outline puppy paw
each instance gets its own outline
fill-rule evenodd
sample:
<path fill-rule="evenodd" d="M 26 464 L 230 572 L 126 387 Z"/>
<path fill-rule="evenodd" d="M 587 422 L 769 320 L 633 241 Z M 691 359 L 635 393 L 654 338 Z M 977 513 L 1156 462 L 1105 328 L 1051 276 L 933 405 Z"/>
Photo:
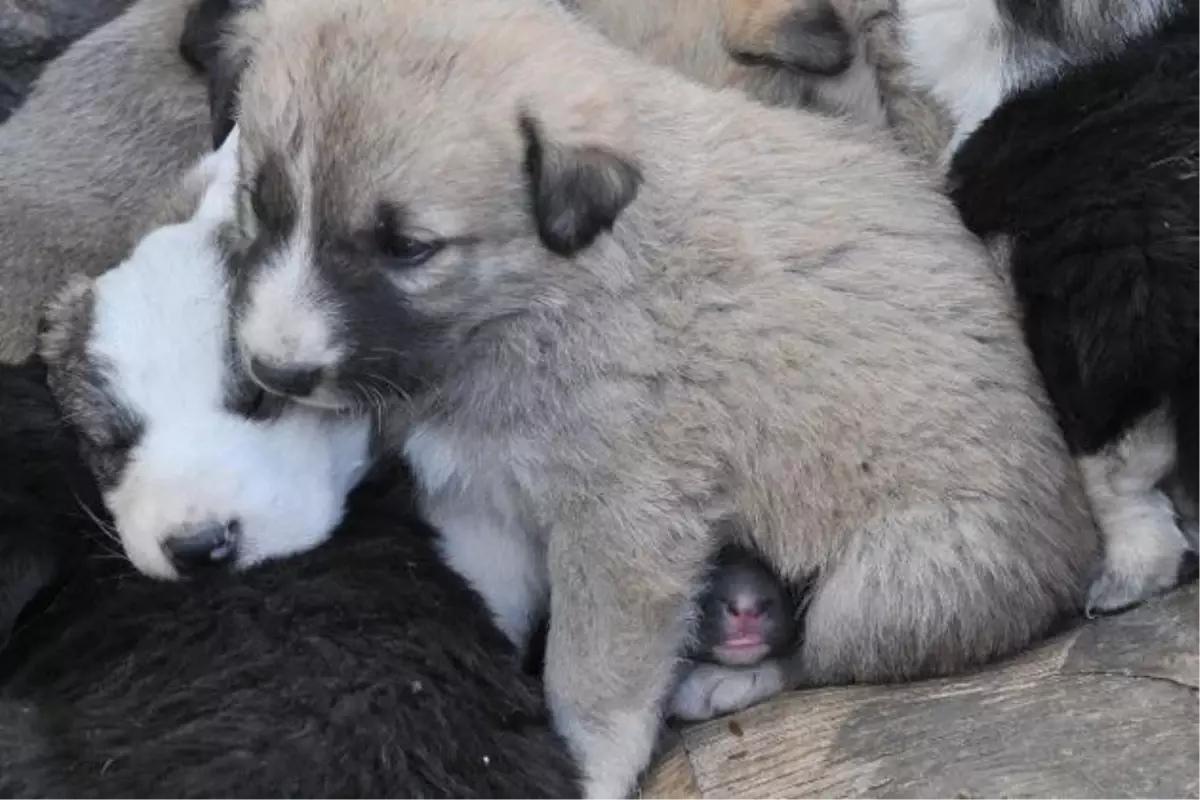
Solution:
<path fill-rule="evenodd" d="M 1162 497 L 1163 502 L 1144 506 L 1138 515 L 1127 515 L 1127 520 L 1137 523 L 1105 538 L 1107 551 L 1098 576 L 1089 588 L 1085 610 L 1088 617 L 1123 611 L 1193 579 L 1196 573 L 1196 555 L 1178 524 L 1168 502 Z"/>
<path fill-rule="evenodd" d="M 670 700 L 669 713 L 680 720 L 701 721 L 743 709 L 778 693 L 783 687 L 782 671 L 776 662 L 765 662 L 752 667 L 731 667 L 709 664 L 698 665 L 679 683 Z"/>

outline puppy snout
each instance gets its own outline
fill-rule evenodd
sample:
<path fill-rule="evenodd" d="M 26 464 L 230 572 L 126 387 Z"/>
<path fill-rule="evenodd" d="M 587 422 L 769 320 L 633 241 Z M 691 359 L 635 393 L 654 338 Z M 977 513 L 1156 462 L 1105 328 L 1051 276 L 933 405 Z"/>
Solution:
<path fill-rule="evenodd" d="M 271 363 L 252 357 L 249 364 L 249 369 L 252 376 L 262 387 L 273 393 L 298 398 L 305 398 L 314 392 L 321 380 L 323 370 L 318 366 L 297 365 L 280 365 Z"/>
<path fill-rule="evenodd" d="M 229 567 L 235 562 L 241 525 L 235 520 L 225 523 L 206 523 L 181 529 L 164 540 L 163 547 L 166 554 L 178 572 L 184 576 L 213 567 Z"/>

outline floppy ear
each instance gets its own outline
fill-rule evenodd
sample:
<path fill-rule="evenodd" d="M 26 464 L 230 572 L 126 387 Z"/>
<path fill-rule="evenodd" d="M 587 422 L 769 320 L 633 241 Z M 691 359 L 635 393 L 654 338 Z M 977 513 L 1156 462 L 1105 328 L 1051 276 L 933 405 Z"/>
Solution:
<path fill-rule="evenodd" d="M 259 0 L 198 0 L 188 11 L 178 47 L 184 60 L 207 77 L 213 148 L 218 149 L 234 127 L 237 107 L 237 92 L 239 79 L 248 59 L 248 49 L 240 44 L 230 30 L 237 13 L 257 6 Z"/>
<path fill-rule="evenodd" d="M 519 121 L 526 148 L 525 163 L 539 235 L 545 246 L 558 255 L 569 256 L 589 246 L 601 233 L 611 230 L 617 218 L 635 197 L 642 181 L 640 170 L 626 158 L 612 150 L 596 145 L 565 146 L 549 140 L 531 115 L 522 112 Z"/>
<path fill-rule="evenodd" d="M 721 0 L 727 50 L 734 59 L 742 63 L 767 65 L 799 72 L 829 77 L 844 73 L 851 65 L 854 53 L 851 33 L 829 0 Z"/>

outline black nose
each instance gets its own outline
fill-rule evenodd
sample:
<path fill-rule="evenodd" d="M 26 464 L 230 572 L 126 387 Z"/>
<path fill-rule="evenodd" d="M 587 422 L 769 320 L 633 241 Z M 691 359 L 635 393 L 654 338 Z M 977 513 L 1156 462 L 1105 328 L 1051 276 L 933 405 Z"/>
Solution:
<path fill-rule="evenodd" d="M 181 575 L 193 574 L 201 569 L 230 566 L 236 558 L 240 526 L 236 520 L 228 523 L 209 523 L 183 529 L 170 536 L 162 543 L 166 554 Z"/>
<path fill-rule="evenodd" d="M 310 395 L 319 383 L 321 376 L 321 368 L 306 366 L 285 366 L 268 363 L 256 358 L 251 358 L 249 368 L 255 380 L 268 390 L 277 394 L 300 398 Z"/>

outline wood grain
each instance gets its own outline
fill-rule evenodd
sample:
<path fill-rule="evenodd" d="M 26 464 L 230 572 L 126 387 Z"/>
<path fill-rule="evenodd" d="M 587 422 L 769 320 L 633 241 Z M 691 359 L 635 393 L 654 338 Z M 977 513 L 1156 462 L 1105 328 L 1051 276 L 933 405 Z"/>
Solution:
<path fill-rule="evenodd" d="M 737 715 L 686 728 L 649 775 L 643 791 L 645 797 L 1161 797 L 1197 797 L 1200 792 L 1200 712 L 1197 689 L 1200 666 L 1196 586 L 1192 586 L 1133 611 L 1084 625 L 1019 657 L 968 676 L 905 685 L 844 687 L 792 693 Z"/>

